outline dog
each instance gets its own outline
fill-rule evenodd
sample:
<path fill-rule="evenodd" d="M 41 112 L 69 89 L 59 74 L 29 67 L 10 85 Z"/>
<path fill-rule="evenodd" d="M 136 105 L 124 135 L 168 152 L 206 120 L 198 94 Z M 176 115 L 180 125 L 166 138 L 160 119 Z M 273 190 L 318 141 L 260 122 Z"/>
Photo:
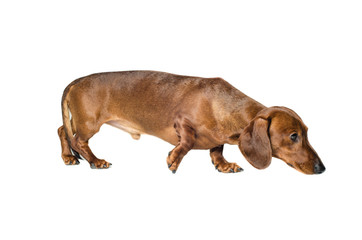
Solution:
<path fill-rule="evenodd" d="M 93 74 L 76 80 L 69 84 L 64 91 L 61 104 L 62 108 L 63 124 L 58 130 L 62 149 L 62 158 L 67 165 L 77 165 L 81 156 L 87 160 L 92 168 L 101 169 L 109 168 L 112 164 L 96 157 L 92 152 L 88 144 L 88 140 L 99 131 L 100 127 L 105 123 L 127 132 L 135 139 L 139 139 L 142 133 L 155 136 L 164 140 L 175 146 L 169 153 L 167 157 L 167 165 L 170 170 L 175 173 L 185 155 L 192 149 L 209 149 L 212 162 L 217 170 L 224 173 L 235 173 L 243 170 L 239 165 L 226 161 L 222 154 L 224 144 L 230 144 L 237 145 L 244 156 L 251 165 L 258 169 L 265 169 L 270 165 L 272 157 L 278 158 L 297 170 L 306 174 L 319 174 L 324 172 L 325 168 L 317 153 L 309 143 L 307 136 L 308 129 L 299 116 L 292 110 L 285 107 L 266 107 L 241 92 L 221 78 L 207 78 L 184 76 L 161 72 L 151 71 L 125 71 L 121 72 L 110 72 Z"/>

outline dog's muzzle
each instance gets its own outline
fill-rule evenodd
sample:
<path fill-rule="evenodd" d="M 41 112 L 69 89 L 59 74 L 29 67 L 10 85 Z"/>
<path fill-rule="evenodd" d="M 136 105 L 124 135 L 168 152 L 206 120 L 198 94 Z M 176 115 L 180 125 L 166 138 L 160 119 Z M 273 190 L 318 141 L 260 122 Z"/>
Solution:
<path fill-rule="evenodd" d="M 319 162 L 315 164 L 314 168 L 314 172 L 315 174 L 319 174 L 323 173 L 326 169 L 322 162 L 318 161 Z"/>

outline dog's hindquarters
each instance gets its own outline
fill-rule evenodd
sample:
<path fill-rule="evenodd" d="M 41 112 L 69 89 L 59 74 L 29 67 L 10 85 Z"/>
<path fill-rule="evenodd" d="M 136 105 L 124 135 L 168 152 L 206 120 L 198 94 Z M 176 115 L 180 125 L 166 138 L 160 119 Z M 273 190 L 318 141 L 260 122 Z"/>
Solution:
<path fill-rule="evenodd" d="M 88 141 L 94 134 L 98 132 L 103 122 L 96 117 L 101 115 L 99 111 L 101 103 L 91 105 L 87 104 L 91 98 L 95 98 L 94 94 L 88 94 L 93 92 L 86 88 L 92 81 L 86 81 L 92 79 L 92 77 L 86 77 L 81 79 L 76 80 L 69 85 L 68 86 L 63 93 L 62 104 L 63 126 L 60 127 L 58 131 L 62 146 L 62 157 L 65 163 L 69 165 L 77 164 L 79 163 L 76 157 L 82 156 L 90 163 L 91 167 L 100 168 L 108 168 L 111 164 L 103 160 L 97 158 L 92 152 L 88 145 Z"/>

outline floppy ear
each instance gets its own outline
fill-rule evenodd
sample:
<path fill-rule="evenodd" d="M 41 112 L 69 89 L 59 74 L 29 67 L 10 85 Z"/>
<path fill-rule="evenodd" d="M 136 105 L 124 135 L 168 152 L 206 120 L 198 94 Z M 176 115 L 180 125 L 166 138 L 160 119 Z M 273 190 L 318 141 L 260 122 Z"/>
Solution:
<path fill-rule="evenodd" d="M 258 169 L 264 169 L 270 165 L 272 156 L 272 152 L 271 145 L 268 132 L 269 122 L 268 120 L 260 117 L 257 117 L 249 123 L 249 124 L 243 131 L 240 137 L 239 147 L 244 156 L 248 161 L 253 166 Z"/>

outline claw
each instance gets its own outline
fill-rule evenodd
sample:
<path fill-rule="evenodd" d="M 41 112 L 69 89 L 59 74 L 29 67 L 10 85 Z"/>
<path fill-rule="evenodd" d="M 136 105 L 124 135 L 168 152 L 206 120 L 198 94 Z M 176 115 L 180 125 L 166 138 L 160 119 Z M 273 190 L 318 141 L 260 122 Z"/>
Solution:
<path fill-rule="evenodd" d="M 231 173 L 234 173 L 234 170 L 232 169 L 231 168 L 229 172 Z"/>
<path fill-rule="evenodd" d="M 239 173 L 240 172 L 244 170 L 243 169 L 241 167 L 237 169 Z"/>
<path fill-rule="evenodd" d="M 100 161 L 102 162 L 92 162 L 90 163 L 90 167 L 93 169 L 106 169 L 110 168 L 112 164 L 107 162 L 103 160 Z"/>
<path fill-rule="evenodd" d="M 172 165 L 172 164 L 171 162 L 168 166 L 169 169 Z"/>
<path fill-rule="evenodd" d="M 176 170 L 172 170 L 172 173 L 175 174 L 176 172 Z"/>
<path fill-rule="evenodd" d="M 218 170 L 218 165 L 217 166 L 216 164 L 215 169 Z"/>

